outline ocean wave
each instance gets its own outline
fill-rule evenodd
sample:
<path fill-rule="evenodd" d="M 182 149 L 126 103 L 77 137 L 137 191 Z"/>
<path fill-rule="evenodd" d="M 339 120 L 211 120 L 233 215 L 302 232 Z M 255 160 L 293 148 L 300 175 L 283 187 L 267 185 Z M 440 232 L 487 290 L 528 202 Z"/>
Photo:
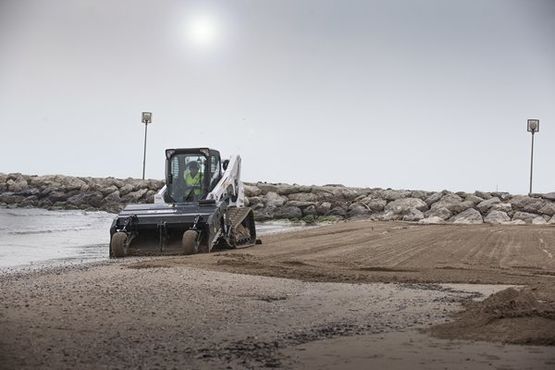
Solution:
<path fill-rule="evenodd" d="M 45 234 L 58 233 L 73 232 L 78 231 L 89 230 L 92 228 L 92 224 L 87 224 L 82 226 L 76 226 L 78 227 L 73 226 L 62 228 L 63 227 L 55 228 L 36 229 L 26 230 L 18 230 L 8 231 L 7 234 L 12 235 L 26 235 Z"/>
<path fill-rule="evenodd" d="M 103 211 L 96 211 L 74 210 L 49 210 L 37 208 L 22 208 L 16 209 L 10 208 L 12 209 L 0 209 L 0 214 L 13 217 L 39 217 L 43 216 L 50 217 L 63 217 L 61 218 L 78 216 L 80 217 L 107 218 L 112 218 L 116 215 Z"/>

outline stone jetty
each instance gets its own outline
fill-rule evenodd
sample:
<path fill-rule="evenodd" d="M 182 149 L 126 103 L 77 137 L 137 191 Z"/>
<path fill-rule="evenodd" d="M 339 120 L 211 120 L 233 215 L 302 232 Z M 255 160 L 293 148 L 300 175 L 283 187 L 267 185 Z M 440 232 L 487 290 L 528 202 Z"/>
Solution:
<path fill-rule="evenodd" d="M 514 195 L 504 192 L 494 192 L 476 191 L 472 193 L 447 191 L 399 190 L 376 188 L 352 188 L 339 185 L 314 186 L 261 183 L 245 183 L 245 192 L 247 204 L 254 209 L 256 219 L 260 221 L 280 219 L 301 220 L 310 223 L 328 220 L 367 218 L 377 220 L 397 220 L 430 224 L 446 223 L 465 224 L 555 224 L 555 193 L 524 195 Z M 151 203 L 155 194 L 165 183 L 159 180 L 76 177 L 58 175 L 38 176 L 15 173 L 0 174 L 0 207 L 33 207 L 49 209 L 80 209 L 93 211 L 100 210 L 116 213 L 129 203 Z"/>

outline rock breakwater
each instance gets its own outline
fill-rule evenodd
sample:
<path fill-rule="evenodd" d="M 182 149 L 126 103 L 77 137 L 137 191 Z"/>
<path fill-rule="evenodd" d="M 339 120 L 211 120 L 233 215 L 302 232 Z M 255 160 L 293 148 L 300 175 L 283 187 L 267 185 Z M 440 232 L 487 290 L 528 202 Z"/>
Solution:
<path fill-rule="evenodd" d="M 0 205 L 22 207 L 35 207 L 49 209 L 69 209 L 100 210 L 117 213 L 128 203 L 142 203 L 153 202 L 154 194 L 164 185 L 164 181 L 150 180 L 104 178 L 76 177 L 57 175 L 33 176 L 17 174 L 0 174 Z"/>
<path fill-rule="evenodd" d="M 260 183 L 245 183 L 245 193 L 248 205 L 254 209 L 257 220 L 289 219 L 302 220 L 309 223 L 327 220 L 366 218 L 378 220 L 399 220 L 429 224 L 444 223 L 467 224 L 555 224 L 555 193 L 524 195 L 514 195 L 504 192 L 489 192 L 477 191 L 473 193 L 446 191 L 399 190 L 375 188 L 350 188 L 339 185 L 312 186 Z M 76 209 L 118 212 L 128 203 L 151 203 L 155 193 L 164 185 L 163 181 L 153 180 L 77 177 L 56 175 L 44 176 L 32 176 L 17 174 L 0 174 L 0 206 L 17 207 L 36 207 L 50 209 Z"/>

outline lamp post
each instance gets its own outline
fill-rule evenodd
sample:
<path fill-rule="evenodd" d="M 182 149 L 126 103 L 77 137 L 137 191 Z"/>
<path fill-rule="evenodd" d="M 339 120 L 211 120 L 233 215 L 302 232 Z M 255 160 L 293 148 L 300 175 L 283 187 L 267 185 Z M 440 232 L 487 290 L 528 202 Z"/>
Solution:
<path fill-rule="evenodd" d="M 528 119 L 527 122 L 527 131 L 530 132 L 532 137 L 531 142 L 531 154 L 530 175 L 530 182 L 529 195 L 533 194 L 532 193 L 532 186 L 533 170 L 533 166 L 534 144 L 534 136 L 536 132 L 539 132 L 539 120 L 537 119 Z"/>
<path fill-rule="evenodd" d="M 142 121 L 145 125 L 144 147 L 143 163 L 143 167 L 142 178 L 144 181 L 145 177 L 146 157 L 147 136 L 147 130 L 148 124 L 152 122 L 152 113 L 150 112 L 142 112 Z"/>

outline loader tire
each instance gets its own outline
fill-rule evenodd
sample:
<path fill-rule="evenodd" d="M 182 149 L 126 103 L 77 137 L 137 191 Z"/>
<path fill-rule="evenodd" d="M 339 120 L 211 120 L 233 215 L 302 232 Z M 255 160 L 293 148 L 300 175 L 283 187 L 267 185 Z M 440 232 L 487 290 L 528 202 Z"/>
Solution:
<path fill-rule="evenodd" d="M 124 257 L 127 253 L 127 234 L 123 232 L 117 232 L 112 236 L 111 243 L 111 251 L 112 257 L 119 258 Z"/>
<path fill-rule="evenodd" d="M 188 230 L 186 231 L 185 231 L 182 238 L 182 242 L 183 252 L 185 255 L 196 254 L 198 251 L 198 243 L 197 239 L 198 235 L 197 231 L 192 230 Z"/>

